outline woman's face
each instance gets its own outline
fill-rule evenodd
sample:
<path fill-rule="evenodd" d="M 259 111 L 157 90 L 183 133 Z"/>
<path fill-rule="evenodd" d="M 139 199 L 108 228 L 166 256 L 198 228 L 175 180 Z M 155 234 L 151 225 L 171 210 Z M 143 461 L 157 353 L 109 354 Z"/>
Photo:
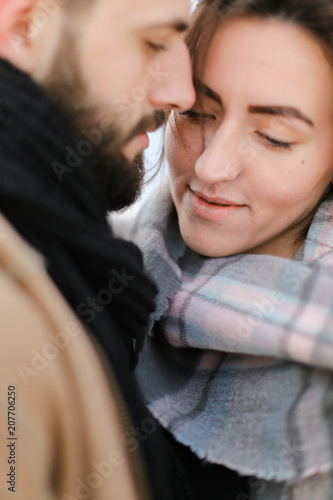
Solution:
<path fill-rule="evenodd" d="M 333 71 L 317 41 L 300 28 L 280 21 L 253 19 L 233 19 L 220 26 L 213 39 L 207 55 L 205 68 L 200 80 L 200 101 L 188 113 L 176 112 L 171 116 L 166 135 L 166 153 L 170 168 L 171 191 L 178 214 L 181 232 L 186 244 L 199 253 L 213 257 L 244 253 L 270 254 L 293 258 L 300 243 L 296 243 L 298 234 L 308 223 L 308 216 L 328 189 L 333 176 Z"/>

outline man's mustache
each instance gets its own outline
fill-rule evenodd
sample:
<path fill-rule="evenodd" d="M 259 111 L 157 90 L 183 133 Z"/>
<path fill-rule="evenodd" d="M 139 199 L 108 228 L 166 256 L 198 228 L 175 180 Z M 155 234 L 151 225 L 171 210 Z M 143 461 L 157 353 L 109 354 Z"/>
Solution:
<path fill-rule="evenodd" d="M 147 131 L 151 131 L 157 129 L 162 126 L 165 122 L 166 114 L 164 110 L 157 110 L 153 116 L 147 116 L 142 119 L 138 124 L 131 132 L 126 142 L 127 143 L 131 141 L 135 137 L 140 134 L 146 133 Z"/>

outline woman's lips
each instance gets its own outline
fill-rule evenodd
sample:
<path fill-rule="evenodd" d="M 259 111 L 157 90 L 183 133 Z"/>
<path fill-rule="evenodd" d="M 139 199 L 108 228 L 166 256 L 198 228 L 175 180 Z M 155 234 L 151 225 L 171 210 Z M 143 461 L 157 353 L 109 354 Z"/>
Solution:
<path fill-rule="evenodd" d="M 225 219 L 238 212 L 246 207 L 246 205 L 238 205 L 218 197 L 207 197 L 196 191 L 194 191 L 189 187 L 187 191 L 188 200 L 190 205 L 191 211 L 201 218 L 212 221 L 220 221 Z"/>

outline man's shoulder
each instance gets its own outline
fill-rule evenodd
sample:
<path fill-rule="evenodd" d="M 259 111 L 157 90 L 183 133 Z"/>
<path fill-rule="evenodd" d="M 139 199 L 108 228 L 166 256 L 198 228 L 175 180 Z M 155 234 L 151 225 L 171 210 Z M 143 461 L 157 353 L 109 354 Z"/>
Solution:
<path fill-rule="evenodd" d="M 127 451 L 123 439 L 125 429 L 119 415 L 113 391 L 119 391 L 116 380 L 111 376 L 107 377 L 100 358 L 83 325 L 74 314 L 46 272 L 43 258 L 22 239 L 12 226 L 0 216 L 0 232 L 2 240 L 0 247 L 1 354 L 0 359 L 0 380 L 2 388 L 8 388 L 15 397 L 15 424 L 19 430 L 19 453 L 26 457 L 33 456 L 35 460 L 28 460 L 24 465 L 26 472 L 17 484 L 27 494 L 26 498 L 49 498 L 55 469 L 58 465 L 60 455 L 62 466 L 59 470 L 59 482 L 58 495 L 68 490 L 71 499 L 77 489 L 77 478 L 86 477 L 87 468 L 103 459 L 112 461 L 114 457 L 123 467 L 109 466 L 115 469 L 92 494 L 93 500 L 124 498 L 133 500 L 138 498 L 129 463 L 124 462 Z M 7 393 L 4 389 L 0 398 L 0 409 L 7 406 Z M 7 414 L 3 410 L 0 414 L 0 428 L 7 426 Z M 0 452 L 0 466 L 7 463 L 7 452 L 4 447 Z M 2 499 L 5 487 L 0 486 L 0 496 Z M 96 426 L 96 409 L 98 409 L 98 426 Z"/>
<path fill-rule="evenodd" d="M 44 345 L 48 340 L 49 333 L 56 332 L 77 321 L 79 323 L 61 294 L 47 273 L 43 257 L 26 242 L 22 238 L 6 219 L 0 216 L 0 292 L 1 314 L 1 329 L 2 345 L 6 350 L 8 363 L 15 358 L 18 362 L 28 355 L 31 356 L 31 350 Z M 3 364 L 7 363 L 3 359 Z"/>
<path fill-rule="evenodd" d="M 36 327 L 39 322 L 41 327 L 45 322 L 45 318 L 41 311 L 40 305 L 34 300 L 32 290 L 34 281 L 44 279 L 45 271 L 42 257 L 24 241 L 7 220 L 0 216 L 0 301 L 2 305 L 1 309 L 2 337 L 9 331 L 13 335 L 17 328 L 24 322 L 26 328 Z"/>

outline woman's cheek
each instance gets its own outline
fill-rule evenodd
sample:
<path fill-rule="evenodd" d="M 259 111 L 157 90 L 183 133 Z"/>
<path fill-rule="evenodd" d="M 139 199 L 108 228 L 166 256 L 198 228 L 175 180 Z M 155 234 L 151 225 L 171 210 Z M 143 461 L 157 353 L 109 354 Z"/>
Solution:
<path fill-rule="evenodd" d="M 174 136 L 167 138 L 166 143 L 166 158 L 168 162 L 170 169 L 171 174 L 175 177 L 180 176 L 188 172 L 189 174 L 192 170 L 194 171 L 195 162 L 191 157 L 187 148 L 181 139 L 181 138 Z"/>
<path fill-rule="evenodd" d="M 204 150 L 202 133 L 198 132 L 197 128 L 180 120 L 176 123 L 174 119 L 167 126 L 166 130 L 165 143 L 166 158 L 170 167 L 174 172 L 175 174 L 190 173 L 194 172 L 196 162 L 203 152 Z"/>

